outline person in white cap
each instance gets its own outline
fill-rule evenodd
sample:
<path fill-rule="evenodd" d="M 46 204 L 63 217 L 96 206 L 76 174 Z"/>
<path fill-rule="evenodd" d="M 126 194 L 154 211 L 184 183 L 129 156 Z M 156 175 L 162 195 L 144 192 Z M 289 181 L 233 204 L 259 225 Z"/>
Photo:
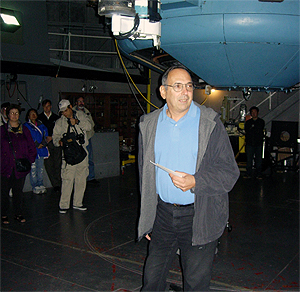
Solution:
<path fill-rule="evenodd" d="M 74 189 L 73 208 L 82 211 L 86 211 L 87 209 L 83 204 L 83 199 L 86 186 L 86 180 L 89 173 L 88 166 L 88 154 L 83 161 L 75 165 L 67 164 L 63 157 L 61 171 L 62 183 L 61 196 L 59 204 L 59 213 L 67 213 L 70 207 L 70 201 L 74 184 Z M 83 133 L 85 140 L 83 146 L 85 150 L 88 143 L 86 132 L 92 130 L 92 125 L 91 123 L 84 113 L 73 111 L 72 106 L 68 100 L 62 99 L 59 104 L 59 110 L 62 115 L 61 118 L 56 121 L 53 133 L 53 142 L 55 146 L 62 146 L 62 140 L 63 134 L 67 133 L 70 124 L 71 132 Z"/>

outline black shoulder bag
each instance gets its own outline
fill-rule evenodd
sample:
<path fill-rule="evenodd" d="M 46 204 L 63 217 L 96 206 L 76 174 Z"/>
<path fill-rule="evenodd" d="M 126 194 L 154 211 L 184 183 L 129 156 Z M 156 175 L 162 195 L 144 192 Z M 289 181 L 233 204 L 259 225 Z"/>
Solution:
<path fill-rule="evenodd" d="M 9 143 L 10 146 L 14 157 L 15 158 L 16 170 L 18 172 L 29 172 L 31 169 L 31 165 L 30 161 L 26 158 L 21 158 L 17 159 L 12 145 L 12 142 L 9 135 L 8 130 L 6 127 L 5 128 L 7 132 Z"/>
<path fill-rule="evenodd" d="M 63 138 L 61 140 L 63 144 L 62 147 L 64 155 L 64 158 L 67 164 L 74 165 L 78 164 L 84 160 L 87 155 L 87 153 L 83 147 L 82 144 L 84 144 L 84 138 L 83 134 L 78 134 L 76 129 L 74 126 L 74 132 L 70 132 L 70 124 L 69 124 L 67 132 L 63 134 Z M 77 141 L 78 139 L 79 143 Z"/>

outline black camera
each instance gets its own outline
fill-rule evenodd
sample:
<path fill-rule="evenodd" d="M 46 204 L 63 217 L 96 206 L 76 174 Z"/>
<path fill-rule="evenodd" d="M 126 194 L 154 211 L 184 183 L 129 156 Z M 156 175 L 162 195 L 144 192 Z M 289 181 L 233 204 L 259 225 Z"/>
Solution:
<path fill-rule="evenodd" d="M 78 141 L 82 146 L 85 142 L 85 140 L 84 135 L 85 134 L 81 133 L 76 136 L 76 140 L 78 140 Z"/>

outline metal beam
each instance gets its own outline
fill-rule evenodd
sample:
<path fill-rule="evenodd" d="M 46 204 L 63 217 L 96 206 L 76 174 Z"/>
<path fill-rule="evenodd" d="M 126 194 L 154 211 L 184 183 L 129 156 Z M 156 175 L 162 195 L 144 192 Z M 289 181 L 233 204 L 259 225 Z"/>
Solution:
<path fill-rule="evenodd" d="M 298 90 L 291 96 L 266 115 L 262 117 L 265 121 L 266 125 L 272 122 L 272 120 L 274 120 L 285 111 L 299 101 L 299 95 L 300 91 Z"/>
<path fill-rule="evenodd" d="M 122 83 L 126 83 L 128 82 L 124 73 L 122 73 L 106 70 L 94 69 L 90 69 L 79 67 L 70 67 L 63 65 L 60 66 L 49 63 L 50 64 L 39 64 L 20 62 L 1 61 L 1 73 L 10 73 L 30 75 L 57 77 L 58 67 L 59 69 L 59 73 L 58 77 L 70 78 L 77 79 L 83 79 L 105 81 Z M 148 84 L 148 78 L 144 77 L 140 75 L 131 75 L 133 79 L 136 84 Z"/>

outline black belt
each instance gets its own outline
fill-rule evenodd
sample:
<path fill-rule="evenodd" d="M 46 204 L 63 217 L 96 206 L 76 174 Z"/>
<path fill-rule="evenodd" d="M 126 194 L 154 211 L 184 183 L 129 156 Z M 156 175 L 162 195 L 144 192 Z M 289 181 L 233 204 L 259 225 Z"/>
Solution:
<path fill-rule="evenodd" d="M 187 204 L 183 205 L 181 204 L 169 203 L 165 202 L 162 200 L 161 199 L 159 195 L 158 196 L 158 200 L 164 203 L 165 204 L 172 205 L 176 207 L 187 207 L 195 205 L 194 204 L 194 203 Z"/>
<path fill-rule="evenodd" d="M 172 205 L 176 207 L 185 207 L 192 206 L 195 204 L 193 203 L 184 205 L 178 204 L 173 203 Z"/>

